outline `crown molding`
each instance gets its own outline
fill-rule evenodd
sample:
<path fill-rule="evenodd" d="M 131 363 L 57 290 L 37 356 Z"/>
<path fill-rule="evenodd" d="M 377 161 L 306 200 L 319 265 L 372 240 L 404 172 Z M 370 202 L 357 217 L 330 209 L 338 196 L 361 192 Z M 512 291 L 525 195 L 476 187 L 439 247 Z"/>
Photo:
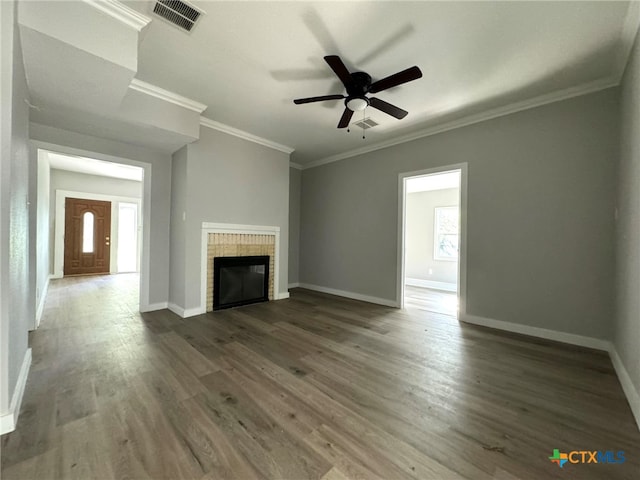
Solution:
<path fill-rule="evenodd" d="M 616 58 L 615 68 L 618 80 L 620 82 L 625 71 L 640 25 L 640 2 L 636 1 L 630 1 L 624 21 L 620 39 L 621 47 Z"/>
<path fill-rule="evenodd" d="M 229 134 L 249 141 L 255 143 L 277 150 L 290 155 L 294 150 L 293 148 L 269 140 L 229 126 L 219 122 L 200 116 L 200 125 Z"/>
<path fill-rule="evenodd" d="M 548 104 L 599 91 L 619 85 L 619 79 L 610 77 L 607 78 L 543 95 L 523 101 L 517 102 L 476 114 L 463 117 L 453 121 L 429 127 L 420 131 L 373 144 L 313 161 L 302 165 L 303 170 L 312 168 L 393 146 L 452 130 L 500 117 Z"/>
<path fill-rule="evenodd" d="M 151 22 L 152 19 L 136 11 L 116 0 L 83 0 L 84 2 L 105 13 L 115 19 L 133 28 L 139 32 Z"/>
<path fill-rule="evenodd" d="M 177 94 L 134 78 L 129 87 L 134 90 L 154 97 L 176 105 L 193 111 L 200 114 L 207 108 L 207 105 L 200 103 Z"/>
<path fill-rule="evenodd" d="M 299 164 L 294 162 L 290 162 L 290 167 L 298 170 L 302 170 L 303 168 L 303 166 Z"/>

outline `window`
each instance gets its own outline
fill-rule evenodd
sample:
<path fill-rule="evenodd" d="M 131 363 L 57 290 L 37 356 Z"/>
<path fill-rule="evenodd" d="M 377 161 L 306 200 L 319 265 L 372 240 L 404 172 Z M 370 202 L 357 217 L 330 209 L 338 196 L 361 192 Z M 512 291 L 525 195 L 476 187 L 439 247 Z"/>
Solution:
<path fill-rule="evenodd" d="M 90 212 L 85 212 L 83 215 L 82 253 L 94 253 L 94 214 Z"/>
<path fill-rule="evenodd" d="M 435 219 L 434 238 L 434 260 L 458 261 L 459 243 L 459 208 L 456 206 L 448 207 L 435 207 L 434 215 Z"/>

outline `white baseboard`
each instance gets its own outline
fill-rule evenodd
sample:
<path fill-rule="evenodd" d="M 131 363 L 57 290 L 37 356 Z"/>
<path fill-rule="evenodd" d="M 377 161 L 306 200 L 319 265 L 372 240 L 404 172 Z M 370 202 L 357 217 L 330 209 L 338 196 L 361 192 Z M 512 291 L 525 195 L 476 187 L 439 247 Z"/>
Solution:
<path fill-rule="evenodd" d="M 462 314 L 459 320 L 468 323 L 531 336 L 584 347 L 605 351 L 609 351 L 609 342 L 601 339 L 536 327 L 492 319 L 466 314 Z"/>
<path fill-rule="evenodd" d="M 187 318 L 205 313 L 201 307 L 198 307 L 186 309 L 174 303 L 169 302 L 167 308 L 178 315 L 182 318 Z"/>
<path fill-rule="evenodd" d="M 281 292 L 275 295 L 275 300 L 287 299 L 291 297 L 290 296 L 289 292 Z"/>
<path fill-rule="evenodd" d="M 633 415 L 640 430 L 640 394 L 631 379 L 614 345 L 610 342 L 609 354 L 615 370 L 633 414 Z"/>
<path fill-rule="evenodd" d="M 296 288 L 300 287 L 300 283 L 297 282 L 288 284 L 288 289 Z"/>
<path fill-rule="evenodd" d="M 160 303 L 156 303 L 147 305 L 141 305 L 140 308 L 140 312 L 142 313 L 155 311 L 165 309 L 169 308 L 168 307 L 168 302 L 158 302 Z"/>
<path fill-rule="evenodd" d="M 446 291 L 453 292 L 457 292 L 457 284 L 453 283 L 444 282 L 428 280 L 413 278 L 405 278 L 405 284 L 407 285 L 433 289 Z"/>
<path fill-rule="evenodd" d="M 194 307 L 196 308 L 185 309 L 184 312 L 184 317 L 182 318 L 187 318 L 199 315 L 206 313 L 206 309 L 204 309 L 200 307 Z"/>
<path fill-rule="evenodd" d="M 40 294 L 39 304 L 38 304 L 36 312 L 36 321 L 35 328 L 37 328 L 40 324 L 46 302 L 46 297 L 47 297 L 50 280 L 51 276 L 49 276 L 46 280 L 45 284 Z"/>
<path fill-rule="evenodd" d="M 397 301 L 393 300 L 370 296 L 352 292 L 344 291 L 326 287 L 304 283 L 300 283 L 299 287 L 320 292 L 339 296 L 362 301 L 375 304 L 397 308 L 398 308 Z"/>
<path fill-rule="evenodd" d="M 535 327 L 528 326 L 470 315 L 461 315 L 460 320 L 464 322 L 497 329 L 536 337 L 560 342 L 604 351 L 608 352 L 616 373 L 628 402 L 639 429 L 640 429 L 640 394 L 631 379 L 627 371 L 612 342 L 600 339 Z"/>
<path fill-rule="evenodd" d="M 174 303 L 169 302 L 167 308 L 174 313 L 183 318 L 185 318 L 185 308 L 181 307 Z"/>
<path fill-rule="evenodd" d="M 11 400 L 10 406 L 8 412 L 0 416 L 0 436 L 15 430 L 19 415 L 22 401 L 32 360 L 32 349 L 28 348 L 25 353 L 15 388 Z"/>

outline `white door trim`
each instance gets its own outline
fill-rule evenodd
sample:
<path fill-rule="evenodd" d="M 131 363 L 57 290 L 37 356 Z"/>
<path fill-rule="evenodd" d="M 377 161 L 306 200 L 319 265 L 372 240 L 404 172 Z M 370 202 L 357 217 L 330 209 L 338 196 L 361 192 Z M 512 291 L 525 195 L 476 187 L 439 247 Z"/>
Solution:
<path fill-rule="evenodd" d="M 460 252 L 457 290 L 459 302 L 458 318 L 466 314 L 467 245 L 467 197 L 468 175 L 468 165 L 467 162 L 416 171 L 400 173 L 398 179 L 398 206 L 399 210 L 398 221 L 397 276 L 397 292 L 396 297 L 398 306 L 404 309 L 405 248 L 404 229 L 406 218 L 406 180 L 411 177 L 431 175 L 455 170 L 459 170 L 461 174 L 460 183 Z"/>

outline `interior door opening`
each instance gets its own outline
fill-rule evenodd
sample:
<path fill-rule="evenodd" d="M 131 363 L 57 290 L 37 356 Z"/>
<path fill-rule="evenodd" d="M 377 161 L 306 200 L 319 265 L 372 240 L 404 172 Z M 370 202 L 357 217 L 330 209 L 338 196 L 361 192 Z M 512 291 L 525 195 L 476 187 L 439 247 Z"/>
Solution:
<path fill-rule="evenodd" d="M 402 188 L 402 252 L 401 303 L 404 308 L 415 308 L 430 312 L 458 318 L 459 304 L 460 269 L 462 182 L 462 168 L 453 168 L 403 177 Z"/>

